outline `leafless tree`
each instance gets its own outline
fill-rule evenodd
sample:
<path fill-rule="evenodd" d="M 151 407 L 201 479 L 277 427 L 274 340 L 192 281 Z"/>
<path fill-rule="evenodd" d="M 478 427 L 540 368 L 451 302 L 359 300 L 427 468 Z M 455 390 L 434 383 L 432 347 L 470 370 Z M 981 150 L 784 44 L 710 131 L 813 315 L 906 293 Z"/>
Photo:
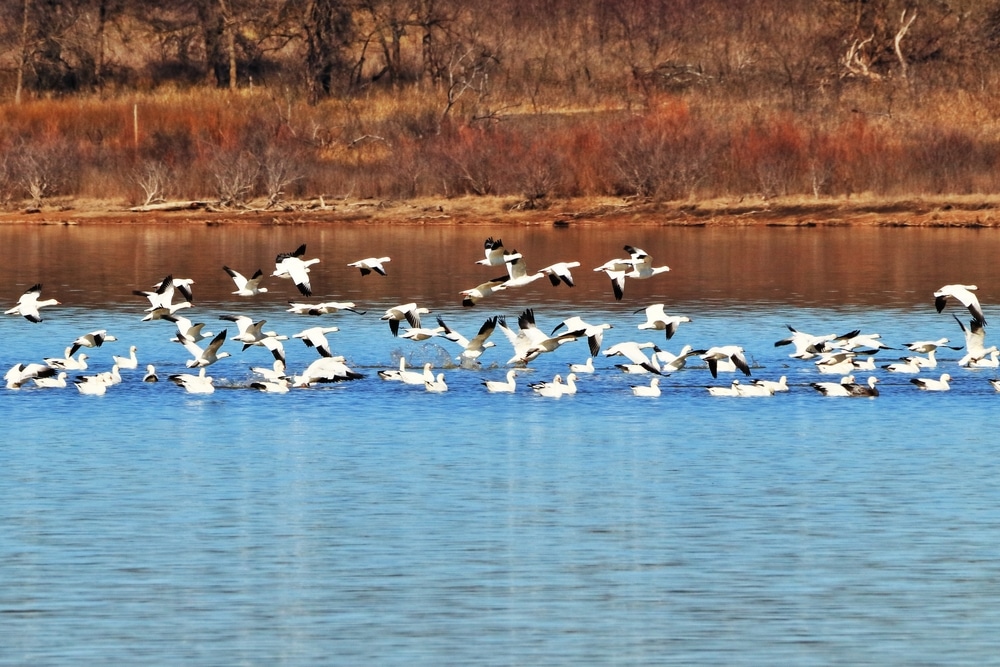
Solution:
<path fill-rule="evenodd" d="M 255 157 L 245 151 L 221 151 L 214 157 L 212 170 L 216 185 L 216 190 L 220 206 L 227 207 L 245 207 L 254 196 L 261 164 Z"/>
<path fill-rule="evenodd" d="M 170 169 L 160 160 L 151 160 L 146 162 L 133 173 L 133 180 L 143 192 L 143 199 L 142 206 L 147 206 L 165 201 L 170 175 Z"/>

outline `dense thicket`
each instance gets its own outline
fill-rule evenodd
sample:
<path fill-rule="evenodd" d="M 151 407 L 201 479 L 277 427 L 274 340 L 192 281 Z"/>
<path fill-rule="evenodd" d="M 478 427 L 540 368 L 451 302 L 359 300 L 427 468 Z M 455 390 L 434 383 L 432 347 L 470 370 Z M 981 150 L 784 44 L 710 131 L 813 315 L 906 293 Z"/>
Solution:
<path fill-rule="evenodd" d="M 620 195 L 672 199 L 729 196 L 973 193 L 997 190 L 1000 47 L 1000 0 L 531 0 L 178 0 L 13 0 L 0 5 L 0 199 L 11 204 L 63 194 L 151 201 L 164 197 L 211 198 L 228 205 L 319 195 L 396 198 L 464 193 L 514 195 L 529 207 L 556 196 Z"/>

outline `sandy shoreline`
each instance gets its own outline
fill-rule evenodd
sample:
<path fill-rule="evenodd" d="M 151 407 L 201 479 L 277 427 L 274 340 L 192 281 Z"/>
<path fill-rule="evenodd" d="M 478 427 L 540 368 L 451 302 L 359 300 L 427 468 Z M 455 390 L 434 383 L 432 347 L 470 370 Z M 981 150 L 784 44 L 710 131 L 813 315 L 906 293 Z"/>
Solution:
<path fill-rule="evenodd" d="M 462 224 L 570 226 L 580 224 L 648 224 L 670 226 L 847 226 L 1000 227 L 1000 197 L 978 195 L 965 197 L 917 198 L 892 200 L 879 198 L 833 199 L 721 200 L 682 203 L 632 202 L 614 198 L 549 201 L 537 208 L 519 207 L 516 199 L 471 197 L 439 200 L 313 200 L 289 203 L 280 208 L 219 209 L 206 202 L 176 202 L 174 207 L 142 211 L 114 202 L 86 200 L 55 201 L 39 210 L 15 210 L 0 212 L 0 225 L 144 224 L 230 224 L 295 225 L 343 223 L 388 224 Z"/>

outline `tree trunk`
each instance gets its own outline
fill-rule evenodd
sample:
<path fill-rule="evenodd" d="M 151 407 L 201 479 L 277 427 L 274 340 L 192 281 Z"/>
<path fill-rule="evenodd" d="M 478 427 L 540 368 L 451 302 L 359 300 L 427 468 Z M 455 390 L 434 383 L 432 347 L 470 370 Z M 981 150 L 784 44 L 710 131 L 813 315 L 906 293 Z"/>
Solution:
<path fill-rule="evenodd" d="M 310 103 L 315 104 L 321 99 L 332 94 L 336 86 L 336 75 L 349 71 L 344 62 L 343 53 L 351 34 L 351 15 L 340 0 L 311 0 L 305 13 L 303 27 L 307 49 L 306 58 L 306 69 Z"/>
<path fill-rule="evenodd" d="M 94 76 L 95 85 L 99 91 L 103 89 L 104 60 L 105 56 L 105 29 L 107 18 L 107 0 L 101 0 L 99 4 L 98 13 L 98 20 L 96 36 L 96 49 L 97 51 L 95 59 Z"/>
<path fill-rule="evenodd" d="M 18 62 L 15 97 L 15 104 L 21 103 L 25 69 L 27 65 L 28 51 L 29 19 L 29 12 L 30 0 L 23 0 L 23 11 L 20 42 L 20 54 Z"/>
<path fill-rule="evenodd" d="M 237 87 L 237 66 L 236 43 L 236 21 L 229 9 L 226 0 L 219 0 L 220 8 L 222 15 L 227 44 L 228 59 L 229 69 L 228 73 L 229 83 L 229 89 L 234 91 Z"/>
<path fill-rule="evenodd" d="M 214 10 L 214 3 L 210 0 L 202 0 L 197 3 L 197 14 L 204 42 L 205 58 L 205 79 L 208 84 L 221 88 L 225 83 L 226 59 L 223 53 L 222 39 L 225 30 L 223 18 Z"/>

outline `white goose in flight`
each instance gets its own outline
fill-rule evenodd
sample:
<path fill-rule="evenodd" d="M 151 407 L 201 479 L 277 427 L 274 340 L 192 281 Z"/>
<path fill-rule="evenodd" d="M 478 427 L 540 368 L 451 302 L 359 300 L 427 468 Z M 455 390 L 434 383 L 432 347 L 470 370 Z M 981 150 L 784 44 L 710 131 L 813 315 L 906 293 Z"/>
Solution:
<path fill-rule="evenodd" d="M 664 374 L 671 373 L 680 370 L 685 367 L 688 359 L 694 356 L 697 356 L 705 352 L 705 350 L 694 350 L 691 345 L 685 345 L 675 354 L 665 350 L 659 350 L 652 355 L 651 360 L 660 370 Z"/>
<path fill-rule="evenodd" d="M 250 297 L 262 293 L 266 293 L 268 289 L 259 285 L 264 275 L 262 269 L 258 269 L 250 278 L 246 278 L 243 274 L 227 266 L 223 266 L 224 271 L 231 277 L 234 282 L 237 289 L 232 294 L 239 296 Z"/>
<path fill-rule="evenodd" d="M 553 329 L 551 335 L 562 329 L 572 332 L 577 332 L 587 337 L 589 349 L 592 356 L 597 356 L 602 348 L 604 332 L 614 327 L 610 323 L 593 324 L 587 323 L 578 316 L 572 316 L 563 321 Z"/>
<path fill-rule="evenodd" d="M 355 302 L 325 302 L 317 304 L 309 304 L 293 302 L 289 302 L 289 307 L 286 311 L 294 314 L 303 315 L 317 316 L 339 312 L 341 310 L 345 310 L 363 315 L 367 312 L 357 310 Z"/>
<path fill-rule="evenodd" d="M 556 336 L 547 336 L 537 327 L 533 309 L 528 308 L 518 316 L 519 331 L 515 332 L 507 326 L 505 317 L 499 316 L 497 325 L 505 335 L 514 348 L 514 354 L 506 363 L 527 364 L 543 353 L 551 352 L 566 343 L 575 340 L 583 335 L 583 331 L 572 331 Z"/>
<path fill-rule="evenodd" d="M 328 357 L 333 356 L 331 352 L 326 334 L 338 332 L 339 328 L 335 326 L 325 327 L 316 326 L 305 329 L 293 335 L 292 338 L 302 339 L 305 345 L 315 349 L 320 356 Z"/>
<path fill-rule="evenodd" d="M 412 328 L 421 328 L 420 314 L 429 314 L 431 311 L 424 307 L 418 307 L 415 302 L 398 305 L 387 309 L 380 319 L 389 323 L 390 330 L 393 336 L 398 336 L 399 332 L 400 323 L 405 320 Z"/>
<path fill-rule="evenodd" d="M 789 354 L 790 357 L 804 360 L 811 359 L 829 350 L 829 342 L 838 339 L 848 339 L 861 333 L 859 329 L 840 336 L 833 334 L 815 335 L 799 331 L 786 323 L 786 328 L 791 332 L 790 336 L 775 342 L 773 346 L 777 347 L 789 345 L 793 346 L 793 352 Z"/>
<path fill-rule="evenodd" d="M 390 262 L 390 257 L 370 257 L 347 264 L 347 266 L 359 269 L 362 276 L 366 276 L 374 272 L 383 276 L 387 276 L 384 264 Z"/>
<path fill-rule="evenodd" d="M 529 284 L 545 276 L 544 272 L 538 271 L 533 273 L 529 273 L 521 255 L 517 253 L 505 257 L 509 277 L 502 285 L 507 289 L 521 287 Z"/>
<path fill-rule="evenodd" d="M 720 362 L 729 361 L 733 363 L 737 369 L 743 372 L 745 376 L 750 376 L 751 372 L 745 354 L 744 350 L 741 346 L 732 345 L 719 346 L 711 347 L 699 356 L 702 360 L 706 361 L 713 376 L 717 378 Z"/>
<path fill-rule="evenodd" d="M 94 348 L 100 347 L 106 342 L 112 342 L 117 340 L 117 338 L 107 333 L 107 331 L 102 329 L 83 334 L 73 341 L 69 349 L 68 357 L 72 357 L 81 347 Z"/>
<path fill-rule="evenodd" d="M 500 266 L 505 264 L 508 257 L 513 257 L 516 253 L 506 253 L 502 240 L 498 238 L 494 240 L 491 236 L 484 243 L 484 259 L 478 260 L 476 264 L 488 266 Z"/>
<path fill-rule="evenodd" d="M 632 363 L 626 367 L 618 366 L 627 372 L 635 373 L 644 371 L 660 375 L 661 371 L 657 362 L 642 350 L 651 349 L 656 353 L 660 351 L 653 342 L 640 343 L 632 341 L 626 341 L 615 344 L 603 352 L 605 356 L 624 356 Z"/>
<path fill-rule="evenodd" d="M 613 290 L 616 300 L 622 300 L 626 278 L 639 279 L 647 279 L 670 270 L 668 266 L 653 267 L 652 262 L 652 257 L 643 250 L 626 244 L 624 248 L 631 256 L 627 259 L 613 259 L 593 270 L 597 272 L 604 271 L 611 280 Z"/>
<path fill-rule="evenodd" d="M 979 288 L 975 285 L 950 284 L 942 287 L 934 293 L 936 309 L 939 313 L 943 311 L 949 298 L 953 298 L 957 300 L 968 309 L 975 321 L 980 322 L 984 327 L 987 323 L 983 311 L 977 296 L 973 292 Z"/>
<path fill-rule="evenodd" d="M 219 350 L 224 343 L 228 334 L 228 329 L 223 329 L 220 333 L 216 335 L 204 349 L 200 347 L 197 343 L 186 341 L 182 344 L 194 357 L 186 362 L 187 368 L 206 367 L 215 363 L 221 359 L 231 356 L 229 352 Z"/>
<path fill-rule="evenodd" d="M 473 307 L 481 300 L 495 293 L 506 289 L 506 282 L 508 278 L 506 276 L 486 281 L 473 288 L 461 291 L 459 294 L 463 297 L 462 305 L 465 307 Z"/>
<path fill-rule="evenodd" d="M 481 326 L 476 335 L 470 340 L 448 326 L 441 317 L 437 318 L 438 324 L 443 330 L 442 336 L 462 347 L 460 355 L 461 360 L 474 361 L 480 357 L 486 349 L 496 346 L 494 342 L 487 340 L 494 333 L 498 320 L 498 316 L 494 316 L 487 319 Z"/>
<path fill-rule="evenodd" d="M 306 250 L 306 244 L 302 244 L 294 252 L 278 254 L 275 259 L 275 269 L 271 276 L 293 280 L 300 293 L 306 296 L 311 296 L 312 290 L 308 274 L 310 270 L 309 267 L 319 262 L 318 258 L 303 260 L 302 258 Z"/>
<path fill-rule="evenodd" d="M 5 314 L 22 316 L 29 321 L 35 323 L 40 323 L 42 318 L 39 312 L 41 308 L 61 304 L 57 299 L 40 299 L 41 292 L 42 288 L 42 284 L 35 284 L 23 293 L 19 298 L 17 304 L 13 307 L 5 311 Z"/>
<path fill-rule="evenodd" d="M 985 325 L 974 318 L 970 320 L 968 329 L 964 326 L 962 322 L 958 317 L 953 315 L 964 333 L 966 354 L 957 362 L 959 366 L 967 366 L 972 363 L 987 356 L 985 341 Z"/>
<path fill-rule="evenodd" d="M 191 320 L 186 317 L 175 315 L 162 318 L 175 323 L 177 330 L 177 334 L 171 340 L 171 342 L 185 343 L 186 342 L 197 343 L 203 340 L 210 338 L 216 334 L 202 330 L 206 324 L 202 323 L 193 324 Z"/>
<path fill-rule="evenodd" d="M 665 332 L 667 341 L 672 338 L 681 323 L 688 323 L 692 321 L 689 317 L 685 316 L 667 315 L 665 312 L 665 307 L 663 303 L 657 303 L 636 311 L 635 313 L 644 312 L 646 316 L 646 321 L 639 324 L 637 328 L 641 330 L 661 330 Z"/>
<path fill-rule="evenodd" d="M 576 261 L 569 262 L 558 262 L 545 267 L 538 271 L 548 277 L 553 286 L 559 286 L 560 283 L 564 283 L 569 287 L 574 287 L 575 285 L 572 275 L 571 270 L 580 266 L 580 262 Z"/>
<path fill-rule="evenodd" d="M 150 304 L 146 311 L 147 315 L 142 320 L 147 321 L 163 318 L 167 315 L 171 315 L 178 310 L 191 306 L 191 297 L 190 285 L 194 282 L 189 279 L 174 279 L 172 275 L 168 275 L 151 291 L 133 290 L 133 294 L 145 297 Z M 174 304 L 174 293 L 180 293 L 184 300 Z"/>

